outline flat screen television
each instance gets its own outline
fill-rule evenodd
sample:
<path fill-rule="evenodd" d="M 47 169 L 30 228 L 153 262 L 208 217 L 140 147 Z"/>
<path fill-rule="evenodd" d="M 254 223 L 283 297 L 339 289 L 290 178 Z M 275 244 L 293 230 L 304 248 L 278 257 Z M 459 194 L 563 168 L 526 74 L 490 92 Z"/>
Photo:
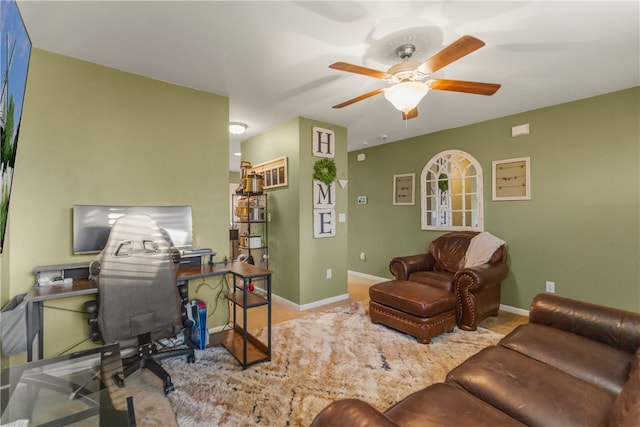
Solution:
<path fill-rule="evenodd" d="M 118 218 L 127 214 L 146 214 L 152 217 L 161 229 L 168 234 L 174 246 L 179 247 L 189 247 L 193 245 L 192 215 L 192 206 L 118 206 L 96 205 L 73 205 L 73 254 L 87 254 L 100 252 L 106 244 L 111 227 Z"/>

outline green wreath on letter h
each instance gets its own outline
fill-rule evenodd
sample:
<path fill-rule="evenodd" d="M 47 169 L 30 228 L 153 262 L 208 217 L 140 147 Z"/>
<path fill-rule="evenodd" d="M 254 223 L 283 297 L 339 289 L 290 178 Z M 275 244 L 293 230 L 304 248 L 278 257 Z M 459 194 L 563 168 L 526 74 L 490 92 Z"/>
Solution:
<path fill-rule="evenodd" d="M 322 182 L 327 186 L 335 181 L 337 172 L 335 163 L 333 159 L 328 158 L 324 158 L 316 162 L 314 166 L 314 173 L 313 178 Z"/>

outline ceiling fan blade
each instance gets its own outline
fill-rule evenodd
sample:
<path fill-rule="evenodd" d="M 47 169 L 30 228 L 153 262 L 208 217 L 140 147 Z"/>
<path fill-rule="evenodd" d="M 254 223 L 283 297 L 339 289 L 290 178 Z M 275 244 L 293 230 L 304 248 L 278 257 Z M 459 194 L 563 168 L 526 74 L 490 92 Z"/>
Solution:
<path fill-rule="evenodd" d="M 431 89 L 438 90 L 461 92 L 473 94 L 488 95 L 492 95 L 502 86 L 499 84 L 487 83 L 464 81 L 456 80 L 436 79 L 428 81 L 429 86 Z"/>
<path fill-rule="evenodd" d="M 414 108 L 406 113 L 402 112 L 402 116 L 403 120 L 408 120 L 414 118 L 416 118 L 418 115 L 418 111 L 417 107 Z"/>
<path fill-rule="evenodd" d="M 371 97 L 383 92 L 384 92 L 385 89 L 376 89 L 376 90 L 369 92 L 339 104 L 333 106 L 333 108 L 342 108 L 352 104 Z"/>
<path fill-rule="evenodd" d="M 447 47 L 441 50 L 419 66 L 417 68 L 418 71 L 424 74 L 431 74 L 439 70 L 449 64 L 459 59 L 484 46 L 486 44 L 473 36 L 465 35 Z"/>
<path fill-rule="evenodd" d="M 357 65 L 347 63 L 343 62 L 337 62 L 330 65 L 329 68 L 363 75 L 383 80 L 392 77 L 391 75 L 386 72 L 380 71 Z"/>

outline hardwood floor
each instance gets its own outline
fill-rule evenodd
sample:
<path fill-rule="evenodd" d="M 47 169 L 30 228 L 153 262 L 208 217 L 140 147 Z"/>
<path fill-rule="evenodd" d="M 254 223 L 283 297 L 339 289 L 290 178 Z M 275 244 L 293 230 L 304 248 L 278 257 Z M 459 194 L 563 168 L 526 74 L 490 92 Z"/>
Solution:
<path fill-rule="evenodd" d="M 274 324 L 301 317 L 316 312 L 320 312 L 333 307 L 351 303 L 357 301 L 369 301 L 369 287 L 379 281 L 352 274 L 348 274 L 348 289 L 349 299 L 303 311 L 274 299 L 272 303 L 272 324 Z M 503 311 L 500 311 L 499 316 L 487 318 L 479 324 L 485 328 L 503 334 L 507 334 L 517 326 L 528 321 L 527 317 Z M 256 315 L 248 317 L 248 330 L 253 331 L 266 326 L 266 315 Z"/>

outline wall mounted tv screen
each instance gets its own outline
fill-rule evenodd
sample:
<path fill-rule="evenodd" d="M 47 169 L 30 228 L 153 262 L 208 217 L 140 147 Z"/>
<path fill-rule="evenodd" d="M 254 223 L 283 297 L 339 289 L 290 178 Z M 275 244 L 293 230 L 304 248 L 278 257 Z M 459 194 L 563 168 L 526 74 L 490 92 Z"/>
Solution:
<path fill-rule="evenodd" d="M 193 245 L 192 218 L 192 206 L 117 206 L 95 205 L 73 205 L 73 254 L 83 254 L 98 253 L 105 247 L 111 227 L 118 218 L 127 214 L 145 214 L 150 216 L 155 220 L 159 227 L 168 233 L 175 247 L 188 247 Z"/>
<path fill-rule="evenodd" d="M 1 0 L 0 5 L 0 70 L 2 82 L 2 88 L 0 94 L 0 141 L 1 145 L 0 154 L 0 255 L 4 247 L 8 213 L 22 116 L 23 101 L 25 92 L 31 48 L 31 42 L 22 19 L 20 12 L 15 1 L 9 1 Z"/>

